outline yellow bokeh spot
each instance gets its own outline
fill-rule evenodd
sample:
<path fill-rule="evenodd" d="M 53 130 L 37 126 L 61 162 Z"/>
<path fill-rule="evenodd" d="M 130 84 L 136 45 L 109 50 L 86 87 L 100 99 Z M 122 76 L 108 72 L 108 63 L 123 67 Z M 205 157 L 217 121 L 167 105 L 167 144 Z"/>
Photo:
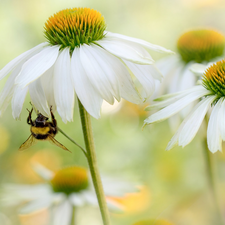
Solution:
<path fill-rule="evenodd" d="M 8 147 L 9 145 L 9 138 L 10 140 L 8 131 L 4 128 L 5 127 L 0 126 L 0 133 L 1 139 L 0 150 L 0 154 L 4 152 Z"/>
<path fill-rule="evenodd" d="M 28 214 L 23 214 L 25 215 L 21 214 L 19 216 L 19 220 L 21 225 L 48 225 L 49 223 L 50 218 L 49 211 L 46 209 L 41 209 L 43 210 L 36 211 L 32 213 Z"/>
<path fill-rule="evenodd" d="M 134 193 L 128 193 L 124 195 L 126 196 L 120 197 L 111 197 L 107 196 L 107 200 L 110 201 L 115 204 L 125 212 L 123 213 L 138 213 L 143 211 L 149 206 L 150 202 L 150 193 L 147 187 L 143 186 L 141 186 L 140 188 L 139 186 L 139 191 Z"/>

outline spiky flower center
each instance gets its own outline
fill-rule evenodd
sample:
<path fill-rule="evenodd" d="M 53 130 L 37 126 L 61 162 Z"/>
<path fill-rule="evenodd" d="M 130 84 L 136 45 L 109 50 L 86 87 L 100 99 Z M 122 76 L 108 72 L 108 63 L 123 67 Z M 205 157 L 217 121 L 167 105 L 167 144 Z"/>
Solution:
<path fill-rule="evenodd" d="M 45 24 L 44 28 L 45 30 L 45 35 L 48 41 L 52 45 L 61 45 L 61 49 L 68 47 L 73 51 L 74 48 L 79 46 L 84 43 L 88 44 L 95 41 L 104 38 L 104 32 L 106 28 L 106 24 L 103 16 L 97 11 L 92 9 L 86 8 L 74 8 L 72 9 L 67 9 L 60 11 L 49 18 Z"/>
<path fill-rule="evenodd" d="M 55 192 L 62 192 L 66 194 L 70 194 L 76 192 L 78 192 L 87 188 L 88 186 L 88 177 L 87 170 L 83 168 L 73 166 L 75 167 L 69 167 L 58 171 L 55 175 L 51 181 L 51 183 L 52 187 Z"/>
<path fill-rule="evenodd" d="M 133 225 L 172 225 L 172 224 L 164 220 L 160 220 L 150 219 L 152 220 L 147 220 L 138 222 Z"/>
<path fill-rule="evenodd" d="M 183 60 L 187 63 L 191 61 L 196 61 L 194 62 L 200 63 L 205 61 L 210 62 L 213 58 L 221 56 L 223 54 L 225 43 L 225 39 L 223 35 L 213 30 L 208 30 L 204 29 L 202 30 L 194 30 L 184 33 L 179 39 L 177 45 L 178 50 Z"/>
<path fill-rule="evenodd" d="M 202 79 L 202 83 L 204 87 L 208 90 L 209 90 L 219 97 L 225 97 L 225 60 L 221 60 L 223 61 L 218 61 L 218 62 L 212 65 L 205 71 L 203 76 Z"/>

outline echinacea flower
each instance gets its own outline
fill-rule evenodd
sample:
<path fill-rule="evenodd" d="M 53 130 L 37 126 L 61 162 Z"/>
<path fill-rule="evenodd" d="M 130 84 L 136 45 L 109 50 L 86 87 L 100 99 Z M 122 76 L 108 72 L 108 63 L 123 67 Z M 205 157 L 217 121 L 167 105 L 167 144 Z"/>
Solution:
<path fill-rule="evenodd" d="M 11 73 L 1 94 L 0 101 L 0 113 L 2 114 L 11 100 L 12 102 L 12 110 L 14 118 L 19 118 L 25 98 L 29 90 L 30 97 L 33 104 L 43 115 L 49 115 L 49 107 L 52 106 L 56 109 L 64 122 L 72 121 L 74 104 L 76 94 L 82 104 L 91 116 L 96 118 L 100 118 L 100 110 L 103 99 L 113 105 L 115 97 L 118 101 L 122 98 L 137 104 L 152 94 L 154 90 L 154 83 L 155 79 L 161 80 L 161 74 L 155 66 L 154 61 L 146 49 L 164 53 L 171 53 L 171 51 L 161 47 L 136 38 L 132 38 L 127 36 L 106 31 L 106 24 L 103 16 L 98 12 L 92 9 L 86 8 L 74 8 L 60 11 L 49 18 L 45 24 L 45 35 L 47 42 L 42 43 L 28 51 L 22 54 L 7 64 L 0 72 L 0 79 Z M 144 95 L 140 96 L 132 79 L 132 74 L 135 76 L 144 89 Z"/>
<path fill-rule="evenodd" d="M 150 220 L 146 220 L 140 221 L 132 225 L 173 225 L 173 224 L 165 220 L 151 219 Z"/>
<path fill-rule="evenodd" d="M 195 86 L 198 77 L 195 76 L 190 70 L 193 64 L 197 63 L 206 64 L 210 62 L 214 62 L 218 61 L 218 58 L 222 59 L 223 54 L 225 45 L 225 37 L 220 33 L 214 30 L 206 29 L 197 29 L 186 32 L 180 36 L 177 42 L 177 54 L 172 56 L 166 57 L 161 60 L 159 60 L 156 64 L 165 78 L 159 88 L 159 95 L 164 94 L 171 93 L 184 90 Z"/>
<path fill-rule="evenodd" d="M 166 57 L 156 62 L 157 66 L 162 73 L 164 77 L 162 83 L 158 84 L 157 90 L 155 96 L 158 97 L 163 94 L 173 93 L 185 90 L 192 87 L 196 85 L 196 83 L 201 77 L 197 75 L 201 74 L 194 74 L 192 70 L 193 65 L 197 63 L 205 65 L 211 63 L 215 62 L 222 59 L 223 54 L 225 45 L 225 37 L 220 33 L 214 30 L 206 29 L 198 29 L 194 30 L 191 30 L 181 35 L 177 42 L 177 46 L 178 54 L 172 56 Z M 183 110 L 177 115 L 169 119 L 169 123 L 172 130 L 177 129 L 180 120 L 184 118 L 190 111 L 194 107 L 191 105 L 184 110 Z"/>
<path fill-rule="evenodd" d="M 225 59 L 212 65 L 205 70 L 203 74 L 202 80 L 202 84 L 186 90 L 179 92 L 171 94 L 165 95 L 155 100 L 160 102 L 146 108 L 146 110 L 158 109 L 163 108 L 157 112 L 153 114 L 145 120 L 145 124 L 151 124 L 162 121 L 174 115 L 186 107 L 190 104 L 198 100 L 197 104 L 195 106 L 181 124 L 179 128 L 167 146 L 167 150 L 172 149 L 176 144 L 183 147 L 190 143 L 195 136 L 201 125 L 210 107 L 212 107 L 211 116 L 210 114 L 207 130 L 207 141 L 208 147 L 211 152 L 222 151 L 222 140 L 225 140 Z"/>
<path fill-rule="evenodd" d="M 74 166 L 64 168 L 55 173 L 54 173 L 43 166 L 39 164 L 34 164 L 34 169 L 47 183 L 32 185 L 23 185 L 9 184 L 4 186 L 1 195 L 1 203 L 5 205 L 17 205 L 22 203 L 26 203 L 18 213 L 25 215 L 38 211 L 45 208 L 49 208 L 52 213 L 51 217 L 54 224 L 66 225 L 69 224 L 72 218 L 72 212 L 74 207 L 80 207 L 88 205 L 98 206 L 98 201 L 94 189 L 91 184 L 91 179 L 88 174 L 88 172 L 85 168 Z M 106 197 L 122 197 L 125 193 L 134 192 L 138 189 L 129 183 L 116 179 L 107 177 L 102 180 Z M 115 203 L 109 199 L 107 202 L 110 209 L 116 211 L 123 211 L 123 206 L 115 202 Z"/>

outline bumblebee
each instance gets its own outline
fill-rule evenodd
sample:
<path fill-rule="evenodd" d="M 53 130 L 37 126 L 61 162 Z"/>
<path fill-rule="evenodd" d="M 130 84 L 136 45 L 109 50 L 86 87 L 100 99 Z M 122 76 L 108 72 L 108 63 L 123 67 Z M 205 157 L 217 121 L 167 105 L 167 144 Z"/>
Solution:
<path fill-rule="evenodd" d="M 57 122 L 54 115 L 52 111 L 52 106 L 50 109 L 52 123 L 48 121 L 49 118 L 44 116 L 40 113 L 39 112 L 36 119 L 32 121 L 32 117 L 33 107 L 30 112 L 28 109 L 29 114 L 27 119 L 27 123 L 32 126 L 30 128 L 31 134 L 25 142 L 20 146 L 19 151 L 22 151 L 28 148 L 33 145 L 39 140 L 46 140 L 59 147 L 67 151 L 69 151 L 68 149 L 56 140 L 54 138 L 58 131 L 57 124 Z"/>

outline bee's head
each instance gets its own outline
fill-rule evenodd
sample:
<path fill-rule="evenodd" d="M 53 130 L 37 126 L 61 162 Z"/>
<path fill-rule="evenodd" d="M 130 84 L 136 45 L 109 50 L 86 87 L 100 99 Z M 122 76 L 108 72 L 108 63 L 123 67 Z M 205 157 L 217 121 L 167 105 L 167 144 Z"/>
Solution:
<path fill-rule="evenodd" d="M 35 121 L 35 123 L 37 127 L 40 126 L 45 126 L 48 119 L 49 118 L 44 116 L 40 113 L 39 113 Z"/>

